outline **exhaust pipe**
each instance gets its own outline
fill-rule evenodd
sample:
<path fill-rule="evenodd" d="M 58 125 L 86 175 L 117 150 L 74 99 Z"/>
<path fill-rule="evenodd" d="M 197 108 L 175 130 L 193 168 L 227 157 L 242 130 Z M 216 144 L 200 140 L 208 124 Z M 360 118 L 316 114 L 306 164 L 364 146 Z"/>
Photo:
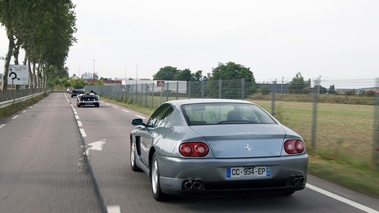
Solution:
<path fill-rule="evenodd" d="M 193 184 L 193 188 L 196 190 L 198 190 L 202 188 L 202 184 L 198 181 L 195 181 Z"/>
<path fill-rule="evenodd" d="M 299 178 L 297 177 L 293 177 L 292 176 L 291 181 L 293 185 L 298 185 L 299 183 Z"/>
<path fill-rule="evenodd" d="M 183 183 L 185 189 L 190 190 L 193 188 L 193 184 L 192 181 L 185 181 L 184 184 Z"/>
<path fill-rule="evenodd" d="M 291 184 L 296 185 L 304 185 L 305 179 L 303 176 L 294 176 L 292 177 L 291 178 Z"/>
<path fill-rule="evenodd" d="M 202 183 L 200 181 L 186 180 L 183 183 L 183 188 L 187 190 L 198 190 L 202 189 Z"/>
<path fill-rule="evenodd" d="M 304 185 L 305 179 L 304 177 L 300 177 L 299 180 L 299 185 Z"/>

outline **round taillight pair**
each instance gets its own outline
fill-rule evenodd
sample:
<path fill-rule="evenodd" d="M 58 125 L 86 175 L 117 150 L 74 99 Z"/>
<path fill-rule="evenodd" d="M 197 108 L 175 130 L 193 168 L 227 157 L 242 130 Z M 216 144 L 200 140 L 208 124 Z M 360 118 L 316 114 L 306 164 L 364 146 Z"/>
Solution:
<path fill-rule="evenodd" d="M 303 141 L 301 140 L 287 140 L 284 144 L 284 150 L 289 154 L 294 154 L 303 153 L 305 149 L 305 145 Z"/>
<path fill-rule="evenodd" d="M 180 154 L 187 157 L 203 157 L 207 155 L 209 151 L 209 149 L 207 145 L 205 143 L 201 142 L 185 142 L 180 145 L 179 150 Z"/>

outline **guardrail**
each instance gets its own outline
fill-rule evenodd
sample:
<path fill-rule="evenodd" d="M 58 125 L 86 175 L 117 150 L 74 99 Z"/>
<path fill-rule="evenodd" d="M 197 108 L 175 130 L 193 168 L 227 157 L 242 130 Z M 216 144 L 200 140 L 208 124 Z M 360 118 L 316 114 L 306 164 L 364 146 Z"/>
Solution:
<path fill-rule="evenodd" d="M 35 97 L 39 96 L 44 94 L 44 92 L 39 92 L 41 93 L 37 93 L 30 95 L 14 99 L 2 102 L 0 102 L 0 109 L 6 107 L 11 106 L 13 104 L 22 102 L 32 98 Z"/>

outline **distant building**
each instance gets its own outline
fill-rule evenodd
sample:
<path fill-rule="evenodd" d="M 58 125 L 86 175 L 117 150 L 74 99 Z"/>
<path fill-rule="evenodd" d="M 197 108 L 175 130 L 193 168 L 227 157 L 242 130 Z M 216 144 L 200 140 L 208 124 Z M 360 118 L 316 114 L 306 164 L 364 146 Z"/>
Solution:
<path fill-rule="evenodd" d="M 93 79 L 98 80 L 99 78 L 98 73 L 96 73 L 86 72 L 82 74 L 81 77 L 83 79 Z"/>
<path fill-rule="evenodd" d="M 80 78 L 78 76 L 77 77 L 75 73 L 71 79 L 79 80 Z"/>
<path fill-rule="evenodd" d="M 122 80 L 103 80 L 104 85 L 121 85 L 122 84 Z"/>

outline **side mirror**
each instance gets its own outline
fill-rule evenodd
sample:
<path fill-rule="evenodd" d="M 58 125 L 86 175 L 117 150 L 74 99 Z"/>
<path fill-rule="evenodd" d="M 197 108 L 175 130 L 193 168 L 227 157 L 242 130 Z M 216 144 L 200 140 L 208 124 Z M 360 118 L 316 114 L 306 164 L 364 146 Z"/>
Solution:
<path fill-rule="evenodd" d="M 132 125 L 136 126 L 141 125 L 145 126 L 145 124 L 144 124 L 142 119 L 140 118 L 135 118 L 137 119 L 133 119 L 131 122 Z"/>

